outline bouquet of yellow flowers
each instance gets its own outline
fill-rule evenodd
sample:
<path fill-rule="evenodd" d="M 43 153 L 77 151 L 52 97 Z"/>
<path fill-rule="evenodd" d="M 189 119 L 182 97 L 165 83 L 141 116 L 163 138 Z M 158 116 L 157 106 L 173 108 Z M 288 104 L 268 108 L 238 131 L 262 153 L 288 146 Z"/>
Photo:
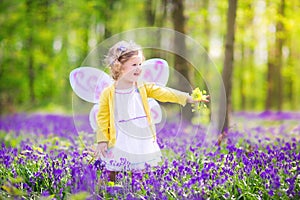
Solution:
<path fill-rule="evenodd" d="M 200 103 L 192 104 L 192 107 L 194 107 L 192 110 L 192 112 L 195 112 L 196 110 L 200 110 L 204 108 L 205 110 L 207 107 L 207 106 L 203 100 L 207 100 L 207 95 L 205 94 L 207 94 L 206 90 L 202 90 L 202 92 L 198 87 L 196 88 L 192 91 L 191 97 L 194 98 L 192 99 L 199 102 Z"/>

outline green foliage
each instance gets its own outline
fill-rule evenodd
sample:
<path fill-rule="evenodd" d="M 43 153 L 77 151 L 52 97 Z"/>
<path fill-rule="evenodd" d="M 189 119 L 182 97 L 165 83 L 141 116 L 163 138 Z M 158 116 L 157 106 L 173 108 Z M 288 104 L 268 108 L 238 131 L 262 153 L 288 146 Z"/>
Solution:
<path fill-rule="evenodd" d="M 24 110 L 30 110 L 51 105 L 59 105 L 67 110 L 71 110 L 71 89 L 69 85 L 68 75 L 71 70 L 81 65 L 88 52 L 107 37 L 120 32 L 138 27 L 147 26 L 146 8 L 151 7 L 155 20 L 154 24 L 162 25 L 172 29 L 171 15 L 163 13 L 163 1 L 158 0 L 148 1 L 127 0 L 121 1 L 74 0 L 35 1 L 3 0 L 0 5 L 0 96 L 1 112 L 19 109 Z M 297 48 L 300 44 L 299 36 L 300 32 L 299 23 L 299 4 L 297 0 L 285 1 L 285 16 L 278 15 L 278 8 L 280 1 L 254 1 L 246 0 L 238 2 L 235 48 L 232 103 L 234 110 L 261 110 L 265 108 L 266 91 L 268 86 L 267 77 L 267 60 L 268 48 L 274 48 L 274 27 L 277 21 L 283 22 L 285 32 L 279 37 L 284 38 L 282 78 L 283 76 L 283 109 L 299 109 L 299 103 L 300 81 L 296 76 L 300 70 L 299 55 Z M 223 62 L 224 42 L 227 5 L 227 1 L 201 1 L 185 0 L 186 33 L 204 46 L 221 73 Z M 200 86 L 203 82 L 203 77 L 196 73 L 195 82 L 191 85 Z M 167 2 L 166 7 L 167 12 L 172 9 L 172 2 Z"/>

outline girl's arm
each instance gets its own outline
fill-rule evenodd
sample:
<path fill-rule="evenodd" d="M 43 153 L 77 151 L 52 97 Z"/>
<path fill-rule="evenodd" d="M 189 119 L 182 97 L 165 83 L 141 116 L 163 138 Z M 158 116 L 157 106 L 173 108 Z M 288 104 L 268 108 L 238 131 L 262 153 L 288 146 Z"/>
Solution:
<path fill-rule="evenodd" d="M 183 92 L 167 87 L 162 87 L 157 85 L 153 83 L 146 83 L 145 86 L 147 94 L 148 97 L 153 98 L 161 102 L 165 102 L 178 103 L 185 107 L 186 103 L 197 103 L 201 101 L 205 102 L 209 102 L 208 97 L 209 99 L 209 95 L 203 95 L 203 98 L 200 100 L 195 100 L 188 94 L 190 93 Z"/>
<path fill-rule="evenodd" d="M 153 98 L 161 102 L 166 102 L 177 103 L 183 106 L 185 106 L 187 102 L 189 95 L 188 93 L 183 92 L 167 87 L 165 87 L 159 86 L 153 83 L 146 83 L 145 86 L 147 94 L 147 95 L 149 98 Z"/>
<path fill-rule="evenodd" d="M 109 93 L 108 90 L 104 90 L 101 96 L 100 95 L 99 110 L 97 116 L 97 123 L 99 128 L 98 129 L 96 132 L 96 139 L 97 143 L 96 152 L 95 152 L 97 157 L 100 156 L 100 158 L 106 157 L 107 148 L 108 148 L 109 133 L 109 129 L 110 121 L 109 123 L 110 117 L 109 108 L 108 97 Z"/>
<path fill-rule="evenodd" d="M 185 107 L 186 103 L 196 103 L 201 101 L 205 102 L 209 102 L 208 97 L 209 99 L 209 95 L 203 95 L 201 100 L 193 100 L 193 99 L 188 93 L 177 90 L 167 87 L 162 87 L 152 83 L 146 83 L 145 86 L 147 92 L 147 96 L 151 98 L 157 99 L 158 101 L 165 102 L 178 103 Z"/>
<path fill-rule="evenodd" d="M 97 143 L 104 142 L 108 142 L 109 140 L 109 135 L 110 117 L 109 103 L 108 100 L 109 90 L 104 90 L 101 96 L 100 95 L 99 110 L 97 114 L 97 123 L 99 128 L 97 129 L 96 134 L 96 139 Z"/>

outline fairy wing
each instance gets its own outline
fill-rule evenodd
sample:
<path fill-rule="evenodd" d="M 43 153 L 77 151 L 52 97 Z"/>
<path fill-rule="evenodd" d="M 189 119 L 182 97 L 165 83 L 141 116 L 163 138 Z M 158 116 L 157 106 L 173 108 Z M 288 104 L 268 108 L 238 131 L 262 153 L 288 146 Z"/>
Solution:
<path fill-rule="evenodd" d="M 162 111 L 160 106 L 158 102 L 155 100 L 151 98 L 148 99 L 148 100 L 151 113 L 151 115 L 153 123 L 157 124 L 161 122 L 162 120 Z"/>
<path fill-rule="evenodd" d="M 154 82 L 157 84 L 164 86 L 167 84 L 169 76 L 169 67 L 167 61 L 164 60 L 159 58 L 155 58 L 147 60 L 142 64 L 142 73 L 140 77 L 140 81 L 150 82 Z"/>
<path fill-rule="evenodd" d="M 92 108 L 90 112 L 89 117 L 90 126 L 91 126 L 93 130 L 97 130 L 98 126 L 97 123 L 97 119 L 96 121 L 97 117 L 97 114 L 99 110 L 99 104 L 95 104 Z"/>
<path fill-rule="evenodd" d="M 104 88 L 112 84 L 112 82 L 113 82 L 108 74 L 96 68 L 90 67 L 80 67 L 71 71 L 70 76 L 70 83 L 72 88 L 76 95 L 80 97 L 82 99 L 91 103 L 98 103 L 100 95 Z"/>
<path fill-rule="evenodd" d="M 98 105 L 99 99 L 101 94 L 104 89 L 105 88 L 112 84 L 113 82 L 109 75 L 103 71 L 96 68 L 84 66 L 85 67 L 80 67 L 75 69 L 71 71 L 70 76 L 70 83 L 74 93 L 82 99 L 88 102 L 96 104 L 92 107 L 92 108 L 89 114 L 89 119 L 90 125 L 93 130 L 96 130 L 97 128 L 96 116 L 99 110 L 99 103 Z"/>
<path fill-rule="evenodd" d="M 159 85 L 164 86 L 167 84 L 169 76 L 169 67 L 167 61 L 164 60 L 159 58 L 155 58 L 147 60 L 142 64 L 142 73 L 140 77 L 139 81 L 150 82 L 154 82 Z M 161 108 L 159 104 L 155 99 L 149 98 L 148 100 L 151 112 L 152 119 L 155 124 L 157 124 L 161 122 L 162 118 L 162 112 Z"/>
<path fill-rule="evenodd" d="M 82 99 L 88 102 L 96 104 L 92 108 L 89 114 L 89 119 L 90 125 L 94 131 L 98 128 L 96 117 L 99 110 L 99 100 L 102 90 L 113 83 L 113 81 L 108 74 L 103 71 L 93 67 L 84 66 L 75 69 L 71 71 L 70 76 L 70 83 L 74 93 Z M 169 68 L 168 64 L 165 60 L 157 58 L 153 58 L 145 61 L 142 67 L 142 73 L 140 79 L 142 81 L 150 82 L 154 82 L 160 85 L 165 86 L 168 81 L 169 73 Z M 162 111 L 160 106 L 157 101 L 149 98 L 148 102 L 151 110 L 151 114 L 153 122 L 157 124 L 161 122 L 162 118 Z"/>

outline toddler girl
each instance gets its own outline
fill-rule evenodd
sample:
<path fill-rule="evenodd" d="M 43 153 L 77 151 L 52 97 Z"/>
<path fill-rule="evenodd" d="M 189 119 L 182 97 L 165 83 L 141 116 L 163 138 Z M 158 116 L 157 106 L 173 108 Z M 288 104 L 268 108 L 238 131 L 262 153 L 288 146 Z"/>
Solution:
<path fill-rule="evenodd" d="M 141 83 L 137 81 L 141 73 L 141 64 L 145 61 L 141 47 L 133 42 L 120 41 L 110 48 L 106 59 L 107 63 L 110 68 L 114 84 L 104 89 L 100 97 L 100 107 L 97 116 L 97 121 L 99 128 L 96 136 L 98 145 L 96 151 L 101 158 L 106 161 L 106 169 L 112 172 L 110 174 L 111 181 L 114 181 L 114 175 L 116 171 L 129 170 L 140 170 L 144 169 L 146 163 L 153 167 L 161 161 L 161 152 L 156 140 L 156 134 L 155 127 L 151 120 L 149 104 L 147 98 L 153 98 L 162 102 L 169 102 L 181 104 L 183 107 L 187 103 L 196 103 L 188 93 L 181 92 L 167 87 L 163 87 L 159 86 L 154 83 Z M 207 102 L 208 96 L 204 96 L 204 101 Z"/>

